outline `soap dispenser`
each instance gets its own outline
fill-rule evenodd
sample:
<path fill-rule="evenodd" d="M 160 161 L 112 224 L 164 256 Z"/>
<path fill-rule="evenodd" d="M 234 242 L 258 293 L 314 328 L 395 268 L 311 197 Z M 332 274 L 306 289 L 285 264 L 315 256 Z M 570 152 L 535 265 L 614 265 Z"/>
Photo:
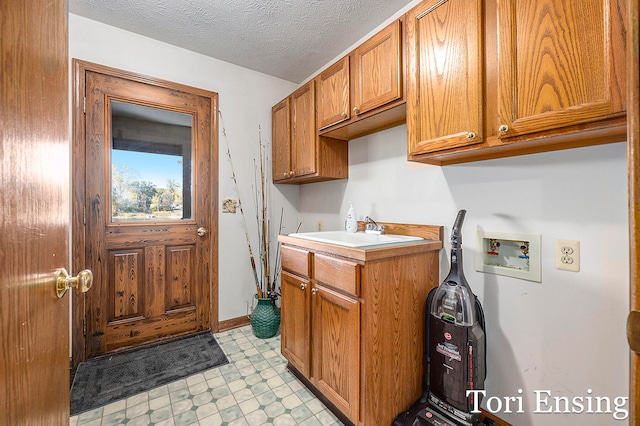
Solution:
<path fill-rule="evenodd" d="M 350 202 L 350 206 L 347 213 L 346 224 L 346 231 L 352 233 L 358 232 L 357 231 L 357 219 L 355 210 L 353 206 L 353 202 Z"/>

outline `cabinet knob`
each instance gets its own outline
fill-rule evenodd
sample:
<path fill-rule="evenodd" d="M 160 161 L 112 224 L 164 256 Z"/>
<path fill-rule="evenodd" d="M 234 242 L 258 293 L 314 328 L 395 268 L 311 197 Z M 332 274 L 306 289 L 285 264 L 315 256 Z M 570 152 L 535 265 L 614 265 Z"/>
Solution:
<path fill-rule="evenodd" d="M 318 291 L 318 289 L 317 288 L 313 288 L 311 291 L 312 295 L 316 295 Z"/>
<path fill-rule="evenodd" d="M 288 178 L 289 176 L 289 172 L 284 172 L 284 174 L 283 172 L 284 178 Z"/>
<path fill-rule="evenodd" d="M 467 137 L 468 140 L 471 141 L 475 139 L 476 138 L 476 134 L 473 132 L 468 132 Z"/>
<path fill-rule="evenodd" d="M 289 171 L 288 177 L 290 178 L 294 176 L 295 176 L 295 172 L 293 171 Z"/>
<path fill-rule="evenodd" d="M 305 290 L 307 286 L 307 284 L 305 283 L 301 283 L 300 285 L 300 289 L 303 290 Z"/>
<path fill-rule="evenodd" d="M 343 118 L 346 118 L 347 116 L 346 112 L 343 111 L 341 114 L 342 119 Z"/>
<path fill-rule="evenodd" d="M 356 114 L 360 113 L 359 112 L 359 108 L 357 106 L 353 108 L 353 112 Z"/>
<path fill-rule="evenodd" d="M 505 124 L 503 124 L 499 126 L 498 131 L 499 133 L 504 134 L 508 132 L 509 128 L 509 126 Z"/>

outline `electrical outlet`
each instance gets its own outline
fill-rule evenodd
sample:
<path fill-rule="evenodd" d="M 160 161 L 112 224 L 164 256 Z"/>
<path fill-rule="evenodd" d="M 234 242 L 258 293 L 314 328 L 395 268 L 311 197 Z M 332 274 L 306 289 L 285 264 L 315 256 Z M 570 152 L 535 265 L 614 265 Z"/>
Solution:
<path fill-rule="evenodd" d="M 575 272 L 579 272 L 580 268 L 580 242 L 576 240 L 556 240 L 556 269 Z"/>
<path fill-rule="evenodd" d="M 317 231 L 322 231 L 322 229 L 323 225 L 321 220 L 318 220 L 317 223 Z"/>

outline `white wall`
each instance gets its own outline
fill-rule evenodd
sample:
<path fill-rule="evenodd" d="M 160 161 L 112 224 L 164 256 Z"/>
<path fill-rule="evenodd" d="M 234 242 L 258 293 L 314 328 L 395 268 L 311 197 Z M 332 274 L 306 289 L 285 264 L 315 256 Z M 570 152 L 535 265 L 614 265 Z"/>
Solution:
<path fill-rule="evenodd" d="M 378 221 L 445 225 L 445 249 L 441 254 L 440 277 L 444 279 L 449 267 L 449 235 L 457 210 L 467 209 L 463 232 L 464 268 L 469 283 L 482 302 L 485 311 L 488 343 L 488 396 L 519 396 L 518 389 L 522 389 L 523 414 L 496 413 L 514 425 L 606 425 L 616 423 L 611 414 L 536 414 L 535 390 L 551 390 L 551 396 L 588 397 L 587 389 L 592 389 L 592 396 L 628 396 L 628 352 L 624 327 L 629 304 L 626 144 L 622 143 L 442 167 L 406 162 L 406 125 L 349 142 L 349 180 L 305 185 L 300 188 L 300 212 L 304 231 L 314 230 L 320 219 L 325 230 L 342 229 L 349 201 L 354 201 L 359 221 L 368 214 Z M 475 232 L 479 229 L 490 231 L 508 231 L 542 234 L 542 283 L 476 272 L 474 268 Z M 555 270 L 555 239 L 575 239 L 581 242 L 581 270 L 577 273 Z"/>
<path fill-rule="evenodd" d="M 69 17 L 69 47 L 70 57 L 131 71 L 212 91 L 219 93 L 219 107 L 224 119 L 220 122 L 219 149 L 219 319 L 224 320 L 238 317 L 247 314 L 246 302 L 252 303 L 255 288 L 240 214 L 222 214 L 220 204 L 224 198 L 239 198 L 231 177 L 231 169 L 226 153 L 227 145 L 221 129 L 225 126 L 234 166 L 241 190 L 240 198 L 243 202 L 255 257 L 258 252 L 253 190 L 254 180 L 254 158 L 259 163 L 258 130 L 260 125 L 262 140 L 270 154 L 271 130 L 271 107 L 295 89 L 295 84 L 202 55 L 72 14 Z M 279 220 L 280 206 L 285 208 L 284 218 L 285 232 L 295 229 L 297 222 L 295 208 L 298 202 L 298 188 L 293 185 L 275 190 L 270 190 L 276 226 Z"/>

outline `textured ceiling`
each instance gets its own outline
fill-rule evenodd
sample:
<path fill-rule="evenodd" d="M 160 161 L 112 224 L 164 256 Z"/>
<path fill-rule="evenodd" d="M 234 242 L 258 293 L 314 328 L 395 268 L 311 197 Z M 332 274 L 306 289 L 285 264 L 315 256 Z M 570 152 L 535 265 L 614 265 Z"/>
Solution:
<path fill-rule="evenodd" d="M 69 12 L 244 67 L 297 83 L 301 82 L 374 29 L 413 0 L 69 0 Z"/>

